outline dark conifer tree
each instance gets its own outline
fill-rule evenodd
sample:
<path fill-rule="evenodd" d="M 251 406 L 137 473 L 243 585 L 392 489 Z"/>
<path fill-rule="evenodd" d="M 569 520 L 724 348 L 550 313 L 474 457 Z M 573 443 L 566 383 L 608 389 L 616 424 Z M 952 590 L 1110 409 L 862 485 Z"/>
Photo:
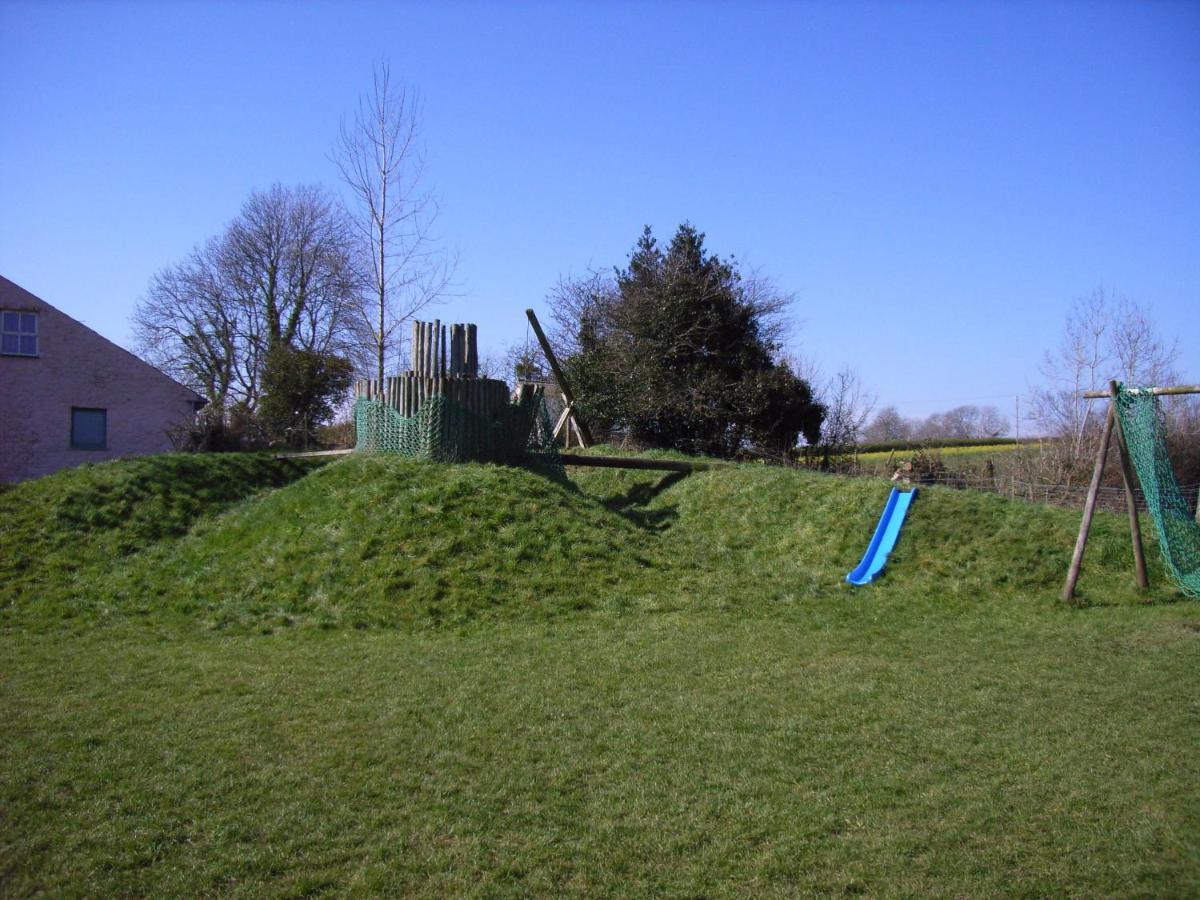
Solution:
<path fill-rule="evenodd" d="M 813 443 L 817 440 L 823 413 L 808 384 L 775 359 L 776 317 L 788 300 L 756 283 L 744 281 L 733 261 L 726 261 L 705 251 L 704 235 L 686 223 L 679 228 L 665 253 L 647 227 L 630 255 L 627 267 L 615 273 L 614 279 L 561 286 L 555 306 L 557 322 L 570 325 L 568 366 L 585 413 L 601 427 L 625 427 L 637 441 L 646 445 L 730 457 L 746 451 L 784 453 L 795 445 L 800 434 Z"/>

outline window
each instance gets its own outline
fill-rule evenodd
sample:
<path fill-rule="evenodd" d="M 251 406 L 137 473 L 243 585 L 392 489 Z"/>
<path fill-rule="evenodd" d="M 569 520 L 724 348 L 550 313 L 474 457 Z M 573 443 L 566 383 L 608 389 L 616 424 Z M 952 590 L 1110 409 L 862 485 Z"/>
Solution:
<path fill-rule="evenodd" d="M 106 409 L 72 407 L 71 414 L 71 449 L 101 450 L 107 449 L 106 440 Z"/>
<path fill-rule="evenodd" d="M 38 317 L 37 313 L 8 310 L 2 310 L 0 314 L 0 353 L 7 355 L 38 356 Z"/>

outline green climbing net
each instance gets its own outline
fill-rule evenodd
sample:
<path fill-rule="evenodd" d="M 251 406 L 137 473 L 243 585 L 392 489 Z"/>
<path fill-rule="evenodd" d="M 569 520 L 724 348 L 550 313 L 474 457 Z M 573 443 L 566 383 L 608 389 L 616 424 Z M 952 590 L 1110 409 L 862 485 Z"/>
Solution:
<path fill-rule="evenodd" d="M 383 402 L 361 398 L 355 403 L 356 451 L 396 453 L 409 457 L 451 462 L 480 461 L 503 463 L 540 462 L 560 469 L 561 463 L 553 439 L 547 411 L 541 392 L 537 391 L 518 402 L 506 404 L 487 416 L 473 412 L 445 396 L 435 396 L 424 402 L 413 416 L 405 418 L 396 410 Z"/>
<path fill-rule="evenodd" d="M 1185 593 L 1200 598 L 1200 526 L 1189 512 L 1188 505 L 1176 478 L 1165 446 L 1162 414 L 1158 397 L 1147 390 L 1128 389 L 1122 384 L 1119 388 L 1116 403 L 1121 426 L 1129 453 L 1158 532 L 1160 549 L 1169 571 Z"/>

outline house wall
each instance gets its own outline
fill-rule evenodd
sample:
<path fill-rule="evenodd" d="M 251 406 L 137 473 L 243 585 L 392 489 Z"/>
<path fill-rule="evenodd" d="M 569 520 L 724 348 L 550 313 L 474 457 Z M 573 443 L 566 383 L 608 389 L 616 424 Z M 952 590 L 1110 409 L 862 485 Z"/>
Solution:
<path fill-rule="evenodd" d="M 20 481 L 84 463 L 171 450 L 168 429 L 193 421 L 197 394 L 14 283 L 0 277 L 0 308 L 33 311 L 39 315 L 39 356 L 34 358 L 0 355 L 0 481 Z M 73 406 L 107 409 L 107 448 L 102 450 L 71 449 L 71 410 Z"/>

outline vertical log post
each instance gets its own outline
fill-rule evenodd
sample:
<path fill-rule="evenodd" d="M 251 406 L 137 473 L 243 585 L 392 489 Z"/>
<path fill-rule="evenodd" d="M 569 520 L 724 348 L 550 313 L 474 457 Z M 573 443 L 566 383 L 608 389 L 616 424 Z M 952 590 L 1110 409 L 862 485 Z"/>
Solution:
<path fill-rule="evenodd" d="M 1135 569 L 1136 584 L 1139 589 L 1147 589 L 1148 580 L 1142 539 L 1134 489 L 1134 474 L 1132 470 L 1125 438 L 1119 415 L 1116 411 L 1118 391 L 1117 381 L 1110 381 L 1110 405 L 1113 410 L 1118 449 L 1131 532 Z"/>
<path fill-rule="evenodd" d="M 466 375 L 473 378 L 478 377 L 477 325 L 469 322 L 466 326 Z"/>
<path fill-rule="evenodd" d="M 441 378 L 444 368 L 444 354 L 445 332 L 440 320 L 435 320 L 435 339 L 436 343 L 435 347 L 434 368 L 433 374 L 435 378 Z"/>
<path fill-rule="evenodd" d="M 1075 546 L 1066 582 L 1061 596 L 1064 601 L 1071 601 L 1074 597 L 1074 592 L 1079 576 L 1086 543 L 1094 514 L 1097 497 L 1104 468 L 1115 416 L 1115 407 L 1110 403 L 1101 438 L 1091 482 L 1085 503 L 1081 525 Z"/>

